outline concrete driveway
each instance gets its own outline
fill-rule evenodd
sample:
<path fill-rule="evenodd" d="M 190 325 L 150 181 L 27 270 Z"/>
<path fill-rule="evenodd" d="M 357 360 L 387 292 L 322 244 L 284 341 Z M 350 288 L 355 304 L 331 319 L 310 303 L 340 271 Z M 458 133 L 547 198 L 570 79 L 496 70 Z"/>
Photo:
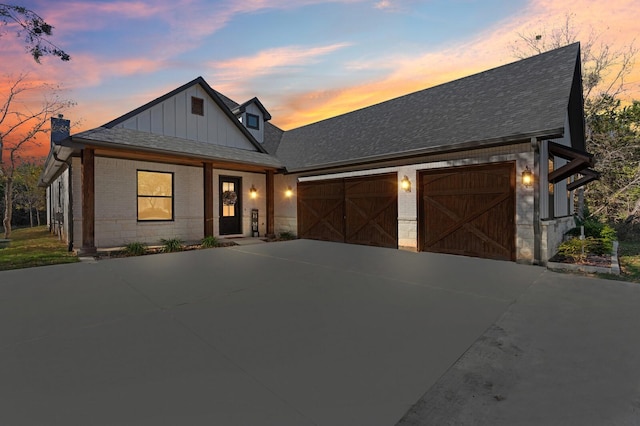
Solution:
<path fill-rule="evenodd" d="M 505 262 L 304 240 L 118 259 L 0 272 L 0 425 L 352 425 L 483 424 L 638 424 L 640 417 L 640 286 L 552 273 L 542 268 Z"/>

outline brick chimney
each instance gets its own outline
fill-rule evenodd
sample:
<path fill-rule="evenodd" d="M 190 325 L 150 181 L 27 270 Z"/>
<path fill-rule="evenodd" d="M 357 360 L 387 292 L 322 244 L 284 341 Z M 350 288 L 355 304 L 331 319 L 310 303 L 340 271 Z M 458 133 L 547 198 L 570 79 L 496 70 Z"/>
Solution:
<path fill-rule="evenodd" d="M 58 143 L 70 136 L 70 120 L 63 119 L 63 115 L 59 114 L 57 118 L 55 117 L 51 117 L 51 145 Z"/>

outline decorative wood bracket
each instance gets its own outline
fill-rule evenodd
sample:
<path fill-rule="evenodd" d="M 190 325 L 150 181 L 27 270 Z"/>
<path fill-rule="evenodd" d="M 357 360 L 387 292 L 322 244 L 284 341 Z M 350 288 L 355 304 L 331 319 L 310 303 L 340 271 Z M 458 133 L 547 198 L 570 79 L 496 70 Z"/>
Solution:
<path fill-rule="evenodd" d="M 600 178 L 600 173 L 596 171 L 589 169 L 585 169 L 579 172 L 583 175 L 580 179 L 575 181 L 568 184 L 567 186 L 567 190 L 570 191 L 574 190 L 592 181 Z"/>
<path fill-rule="evenodd" d="M 592 154 L 561 145 L 553 142 L 548 142 L 549 153 L 556 156 L 569 160 L 569 163 L 549 173 L 548 181 L 554 184 L 578 173 L 585 176 L 577 181 L 572 183 L 574 189 L 585 184 L 590 181 L 596 179 L 600 176 L 599 173 L 588 168 L 596 165 Z M 585 177 L 590 177 L 584 182 Z M 576 186 L 577 182 L 582 182 Z"/>

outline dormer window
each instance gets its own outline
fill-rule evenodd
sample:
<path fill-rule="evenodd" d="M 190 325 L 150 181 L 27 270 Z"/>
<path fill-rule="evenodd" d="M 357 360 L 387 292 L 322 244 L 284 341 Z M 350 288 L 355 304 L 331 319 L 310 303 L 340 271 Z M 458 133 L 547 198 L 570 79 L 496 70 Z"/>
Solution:
<path fill-rule="evenodd" d="M 246 116 L 246 120 L 247 120 L 246 124 L 247 128 L 259 130 L 259 116 L 253 114 L 247 113 Z"/>
<path fill-rule="evenodd" d="M 192 114 L 197 115 L 204 116 L 204 102 L 203 98 L 191 97 L 191 110 Z"/>

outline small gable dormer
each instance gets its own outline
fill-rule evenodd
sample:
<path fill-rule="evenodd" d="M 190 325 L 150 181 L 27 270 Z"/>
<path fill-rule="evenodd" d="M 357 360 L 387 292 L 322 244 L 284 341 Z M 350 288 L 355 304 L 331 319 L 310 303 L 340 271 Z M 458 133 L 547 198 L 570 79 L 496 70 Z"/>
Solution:
<path fill-rule="evenodd" d="M 239 120 L 259 143 L 264 143 L 264 124 L 271 119 L 271 115 L 269 113 L 259 100 L 255 97 L 233 109 L 233 112 Z"/>

